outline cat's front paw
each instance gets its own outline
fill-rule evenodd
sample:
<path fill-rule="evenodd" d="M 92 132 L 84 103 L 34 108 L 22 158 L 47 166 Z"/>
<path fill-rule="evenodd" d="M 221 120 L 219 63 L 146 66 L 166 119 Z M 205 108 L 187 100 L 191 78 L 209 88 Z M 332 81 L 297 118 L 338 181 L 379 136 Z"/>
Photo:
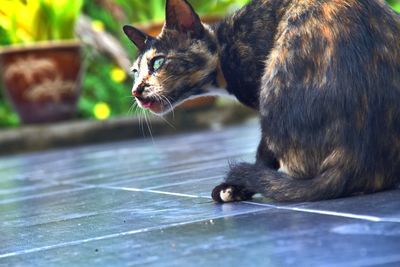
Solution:
<path fill-rule="evenodd" d="M 237 201 L 241 201 L 251 199 L 254 194 L 254 193 L 248 191 L 241 187 L 230 185 L 226 183 L 223 183 L 214 188 L 211 195 L 213 200 L 220 203 L 224 203 Z"/>

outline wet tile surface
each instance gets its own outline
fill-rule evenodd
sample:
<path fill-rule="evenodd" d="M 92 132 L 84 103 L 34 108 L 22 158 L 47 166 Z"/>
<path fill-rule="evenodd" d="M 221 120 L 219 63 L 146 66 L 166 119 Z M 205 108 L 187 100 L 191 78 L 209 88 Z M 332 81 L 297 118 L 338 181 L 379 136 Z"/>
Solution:
<path fill-rule="evenodd" d="M 219 130 L 146 140 L 124 142 L 0 158 L 0 266 L 235 266 L 400 266 L 400 190 L 336 200 L 291 205 L 274 203 L 258 197 L 250 202 L 219 205 L 212 202 L 209 196 L 211 189 L 222 180 L 226 172 L 229 161 L 253 161 L 259 137 L 259 128 L 255 121 L 241 126 Z"/>

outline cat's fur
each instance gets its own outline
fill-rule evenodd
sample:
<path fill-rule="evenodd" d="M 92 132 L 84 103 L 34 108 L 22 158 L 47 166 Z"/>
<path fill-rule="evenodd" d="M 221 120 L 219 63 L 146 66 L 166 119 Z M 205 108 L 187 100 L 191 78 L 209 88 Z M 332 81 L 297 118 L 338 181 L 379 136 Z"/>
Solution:
<path fill-rule="evenodd" d="M 347 196 L 357 193 L 370 193 L 395 188 L 400 182 L 400 16 L 380 0 L 255 0 L 211 29 L 202 23 L 186 0 L 167 0 L 166 24 L 161 35 L 156 38 L 149 37 L 129 25 L 124 28 L 128 36 L 140 49 L 140 54 L 134 66 L 140 73 L 133 89 L 139 103 L 154 103 L 147 106 L 157 113 L 163 113 L 186 98 L 212 92 L 214 88 L 225 84 L 221 77 L 225 77 L 227 91 L 237 97 L 242 103 L 259 111 L 261 117 L 262 137 L 254 164 L 244 163 L 232 166 L 225 183 L 215 188 L 212 194 L 214 200 L 222 202 L 247 199 L 257 192 L 279 201 L 312 201 Z M 166 61 L 158 72 L 148 72 L 149 61 L 157 54 L 165 55 Z"/>

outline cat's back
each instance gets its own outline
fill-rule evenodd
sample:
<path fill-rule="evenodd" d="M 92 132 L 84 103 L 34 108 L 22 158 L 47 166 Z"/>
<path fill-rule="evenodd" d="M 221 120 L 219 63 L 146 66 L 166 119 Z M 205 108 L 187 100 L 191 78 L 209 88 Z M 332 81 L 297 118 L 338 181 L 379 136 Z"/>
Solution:
<path fill-rule="evenodd" d="M 275 84 L 284 86 L 292 83 L 309 88 L 343 88 L 359 84 L 363 88 L 380 86 L 387 80 L 394 80 L 393 86 L 400 91 L 400 81 L 394 81 L 400 74 L 400 16 L 382 0 L 291 0 L 286 7 L 276 31 L 274 46 L 268 57 L 264 82 L 269 81 L 280 75 L 279 79 L 283 84 Z M 271 83 L 269 88 L 274 87 Z"/>
<path fill-rule="evenodd" d="M 378 35 L 385 33 L 400 33 L 400 15 L 393 10 L 384 0 L 289 0 L 286 5 L 281 6 L 281 17 L 277 32 L 277 36 L 292 29 L 302 30 L 306 34 L 308 29 L 308 34 L 317 34 L 316 30 L 320 30 L 325 38 L 329 36 L 323 30 L 329 27 L 332 31 L 328 33 L 332 37 L 351 38 L 351 34 L 355 34 L 354 30 L 371 30 L 371 35 L 377 34 Z M 383 36 L 386 38 L 392 38 L 395 43 L 399 44 L 397 36 Z M 258 0 L 264 3 L 268 1 Z"/>
<path fill-rule="evenodd" d="M 393 10 L 384 0 L 290 0 L 287 5 L 282 6 L 282 14 L 276 36 L 277 37 L 288 32 L 293 34 L 297 31 L 305 36 L 309 36 L 313 35 L 323 37 L 321 38 L 336 41 L 332 38 L 351 40 L 354 35 L 366 34 L 373 41 L 379 41 L 380 38 L 386 41 L 392 41 L 391 43 L 399 47 L 400 43 L 398 37 L 394 34 L 400 34 L 400 15 Z"/>
<path fill-rule="evenodd" d="M 380 11 L 384 11 L 391 16 L 399 18 L 399 15 L 383 0 L 285 0 L 281 6 L 283 12 L 290 16 L 298 16 L 307 13 L 313 13 L 313 15 L 322 15 L 327 19 L 340 14 L 348 17 L 352 15 L 352 11 L 360 11 L 364 13 L 370 11 L 370 15 L 374 14 L 378 17 L 384 15 Z M 253 0 L 260 5 L 270 5 L 280 0 Z M 318 12 L 322 10 L 322 14 Z"/>

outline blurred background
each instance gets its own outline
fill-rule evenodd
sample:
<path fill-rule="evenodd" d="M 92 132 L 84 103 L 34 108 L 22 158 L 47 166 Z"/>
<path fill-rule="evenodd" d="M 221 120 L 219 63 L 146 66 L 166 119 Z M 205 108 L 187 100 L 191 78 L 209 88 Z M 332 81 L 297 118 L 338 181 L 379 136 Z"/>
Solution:
<path fill-rule="evenodd" d="M 156 34 L 160 30 L 164 17 L 165 0 L 0 0 L 0 63 L 2 80 L 0 94 L 0 129 L 14 129 L 26 125 L 73 120 L 103 121 L 113 118 L 147 116 L 132 106 L 131 89 L 132 81 L 129 75 L 129 67 L 137 51 L 121 31 L 122 24 L 132 24 L 152 34 Z M 214 22 L 246 4 L 249 0 L 189 0 L 205 21 Z M 194 107 L 228 105 L 223 100 L 208 99 L 186 104 L 185 108 L 190 110 Z M 398 13 L 400 10 L 400 0 L 387 0 Z"/>

